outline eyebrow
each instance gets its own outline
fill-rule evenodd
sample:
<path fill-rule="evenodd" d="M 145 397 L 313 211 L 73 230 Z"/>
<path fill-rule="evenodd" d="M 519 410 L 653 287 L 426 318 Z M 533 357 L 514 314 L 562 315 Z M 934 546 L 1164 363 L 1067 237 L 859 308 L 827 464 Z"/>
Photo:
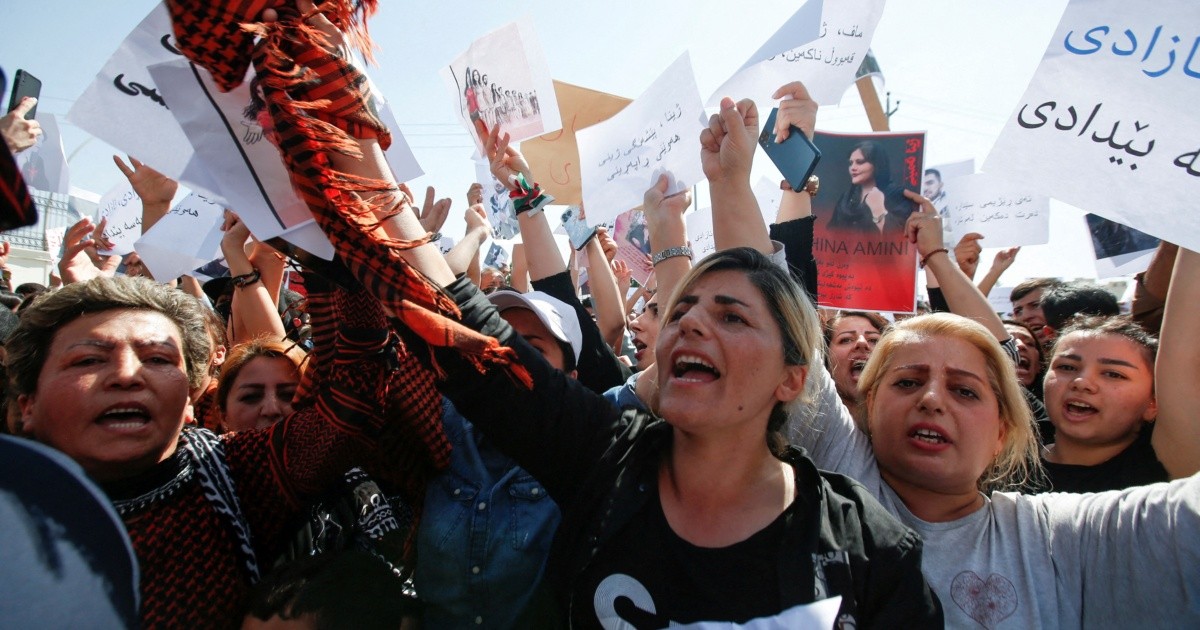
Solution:
<path fill-rule="evenodd" d="M 1133 369 L 1140 369 L 1139 366 L 1127 361 L 1111 358 L 1102 357 L 1097 361 L 1103 365 L 1114 365 L 1126 367 Z M 1079 355 L 1073 354 L 1063 354 L 1058 357 L 1082 362 L 1083 358 Z"/>
<path fill-rule="evenodd" d="M 73 348 L 82 346 L 87 347 L 96 347 L 107 350 L 115 347 L 118 343 L 103 339 L 85 339 L 71 344 L 68 348 Z M 179 349 L 173 340 L 168 338 L 157 340 L 152 339 L 146 340 L 138 340 L 133 344 L 136 348 L 157 347 L 166 347 L 175 350 Z"/>
<path fill-rule="evenodd" d="M 970 371 L 958 368 L 949 367 L 945 370 L 950 374 L 954 376 L 964 377 L 972 379 L 982 383 L 986 382 L 983 378 Z M 896 371 L 905 370 L 911 370 L 926 373 L 931 371 L 928 365 L 922 364 L 910 364 L 896 367 Z"/>

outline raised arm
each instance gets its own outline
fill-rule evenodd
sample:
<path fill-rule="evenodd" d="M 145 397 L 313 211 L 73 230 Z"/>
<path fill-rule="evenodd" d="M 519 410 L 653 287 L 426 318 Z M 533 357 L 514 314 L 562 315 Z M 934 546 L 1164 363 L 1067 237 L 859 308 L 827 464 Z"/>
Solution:
<path fill-rule="evenodd" d="M 235 213 L 226 209 L 222 229 L 225 233 L 221 242 L 221 247 L 234 284 L 228 340 L 232 346 L 260 336 L 268 336 L 274 339 L 283 339 L 286 333 L 277 309 L 277 302 L 272 299 L 270 290 L 264 282 L 263 272 L 254 265 L 245 250 L 247 240 L 250 236 L 250 231 Z M 281 276 L 281 272 L 273 275 Z"/>
<path fill-rule="evenodd" d="M 482 246 L 491 235 L 492 231 L 483 206 L 479 204 L 473 204 L 467 210 L 464 217 L 467 228 L 463 237 L 445 256 L 452 271 L 457 275 L 467 273 L 478 287 L 480 281 L 477 269 L 474 276 L 469 275 L 469 267 L 478 260 Z"/>
<path fill-rule="evenodd" d="M 171 202 L 178 189 L 178 183 L 128 155 L 130 165 L 126 165 L 119 156 L 113 155 L 114 162 L 128 180 L 143 204 L 142 219 L 142 232 L 146 232 L 169 212 Z"/>
<path fill-rule="evenodd" d="M 1200 389 L 1200 327 L 1196 326 L 1200 318 L 1200 254 L 1184 248 L 1179 248 L 1166 298 L 1159 349 L 1155 367 L 1155 392 L 1159 411 L 1151 440 L 1157 456 L 1173 480 L 1189 476 L 1200 470 L 1200 426 L 1197 422 L 1195 407 L 1196 392 Z"/>
<path fill-rule="evenodd" d="M 985 297 L 988 296 L 1001 276 L 1013 263 L 1021 247 L 1013 247 L 1001 251 L 997 253 L 989 270 L 980 281 L 977 286 L 979 290 Z"/>
<path fill-rule="evenodd" d="M 737 103 L 727 97 L 721 101 L 719 114 L 711 115 L 708 128 L 701 132 L 701 158 L 704 172 L 709 182 L 712 208 L 715 247 L 719 250 L 742 246 L 752 247 L 765 254 L 772 254 L 773 247 L 751 187 L 749 177 L 758 138 L 759 120 L 757 108 L 753 101 L 745 99 Z M 660 271 L 660 284 L 664 281 Z"/>
<path fill-rule="evenodd" d="M 585 246 L 587 257 L 588 283 L 590 287 L 597 327 L 605 343 L 611 348 L 619 349 L 625 328 L 624 304 L 618 283 L 609 261 L 601 245 L 599 231 L 605 228 L 600 227 L 595 238 L 590 239 Z"/>
<path fill-rule="evenodd" d="M 976 321 L 986 327 L 1001 342 L 1008 340 L 1010 336 L 999 317 L 992 309 L 986 298 L 979 291 L 958 265 L 952 261 L 943 243 L 942 219 L 930 201 L 912 191 L 905 190 L 904 195 L 919 206 L 919 210 L 911 215 L 905 227 L 906 237 L 915 244 L 923 265 L 936 275 L 945 298 L 952 312 Z"/>

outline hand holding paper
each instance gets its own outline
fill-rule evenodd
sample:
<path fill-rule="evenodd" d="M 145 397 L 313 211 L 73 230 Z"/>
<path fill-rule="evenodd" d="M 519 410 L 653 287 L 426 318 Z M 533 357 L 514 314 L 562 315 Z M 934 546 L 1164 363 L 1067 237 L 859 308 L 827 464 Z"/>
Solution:
<path fill-rule="evenodd" d="M 93 261 L 90 250 L 94 251 L 95 241 L 89 238 L 96 226 L 90 217 L 85 217 L 67 230 L 63 240 L 63 255 L 59 262 L 59 273 L 64 283 L 80 282 L 103 276 L 111 277 L 119 264 L 120 256 L 99 257 L 100 265 Z"/>
<path fill-rule="evenodd" d="M 691 191 L 687 190 L 673 195 L 667 195 L 668 185 L 668 176 L 662 175 L 654 185 L 645 192 L 643 209 L 652 247 L 657 250 L 686 243 L 686 230 L 683 218 L 684 213 L 691 204 Z"/>
<path fill-rule="evenodd" d="M 500 136 L 500 128 L 497 124 L 492 129 L 485 141 L 485 149 L 492 174 L 502 183 L 511 190 L 517 189 L 514 179 L 518 174 L 524 177 L 527 183 L 531 185 L 534 183 L 532 173 L 528 164 L 524 157 L 515 147 L 510 144 L 511 137 L 507 132 Z"/>

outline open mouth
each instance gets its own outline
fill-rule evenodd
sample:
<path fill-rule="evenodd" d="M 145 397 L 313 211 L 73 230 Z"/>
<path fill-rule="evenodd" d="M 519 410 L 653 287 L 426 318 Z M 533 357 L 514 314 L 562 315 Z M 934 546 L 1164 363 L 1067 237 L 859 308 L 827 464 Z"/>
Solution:
<path fill-rule="evenodd" d="M 150 422 L 150 416 L 147 410 L 141 407 L 131 406 L 127 407 L 114 407 L 104 412 L 95 421 L 111 429 L 135 429 L 143 426 Z"/>
<path fill-rule="evenodd" d="M 850 370 L 850 375 L 857 383 L 857 380 L 865 368 L 867 361 L 863 359 L 851 361 Z"/>
<path fill-rule="evenodd" d="M 677 358 L 672 368 L 672 376 L 682 381 L 693 382 L 710 382 L 720 378 L 721 374 L 712 364 L 698 357 L 689 355 L 684 355 Z"/>
<path fill-rule="evenodd" d="M 1068 413 L 1074 416 L 1090 416 L 1098 413 L 1098 409 L 1088 404 L 1077 401 L 1068 401 L 1065 406 Z"/>
<path fill-rule="evenodd" d="M 923 429 L 916 429 L 909 433 L 909 437 L 918 441 L 930 444 L 950 444 L 949 440 L 939 432 L 931 429 L 921 428 Z"/>

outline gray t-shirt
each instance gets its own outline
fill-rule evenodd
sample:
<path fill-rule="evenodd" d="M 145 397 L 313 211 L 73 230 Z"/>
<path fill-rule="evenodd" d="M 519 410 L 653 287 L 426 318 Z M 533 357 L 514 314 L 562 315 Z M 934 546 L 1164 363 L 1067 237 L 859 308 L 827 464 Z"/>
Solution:
<path fill-rule="evenodd" d="M 797 423 L 791 436 L 795 444 L 806 449 L 819 468 L 844 474 L 859 480 L 887 509 L 924 538 L 923 574 L 942 602 L 947 628 L 1125 628 L 1200 627 L 1200 475 L 1177 481 L 1096 494 L 1053 493 L 1033 496 L 997 492 L 986 498 L 983 509 L 951 522 L 929 523 L 914 516 L 881 477 L 869 439 L 857 429 L 837 395 L 826 369 L 814 368 L 816 420 Z"/>

